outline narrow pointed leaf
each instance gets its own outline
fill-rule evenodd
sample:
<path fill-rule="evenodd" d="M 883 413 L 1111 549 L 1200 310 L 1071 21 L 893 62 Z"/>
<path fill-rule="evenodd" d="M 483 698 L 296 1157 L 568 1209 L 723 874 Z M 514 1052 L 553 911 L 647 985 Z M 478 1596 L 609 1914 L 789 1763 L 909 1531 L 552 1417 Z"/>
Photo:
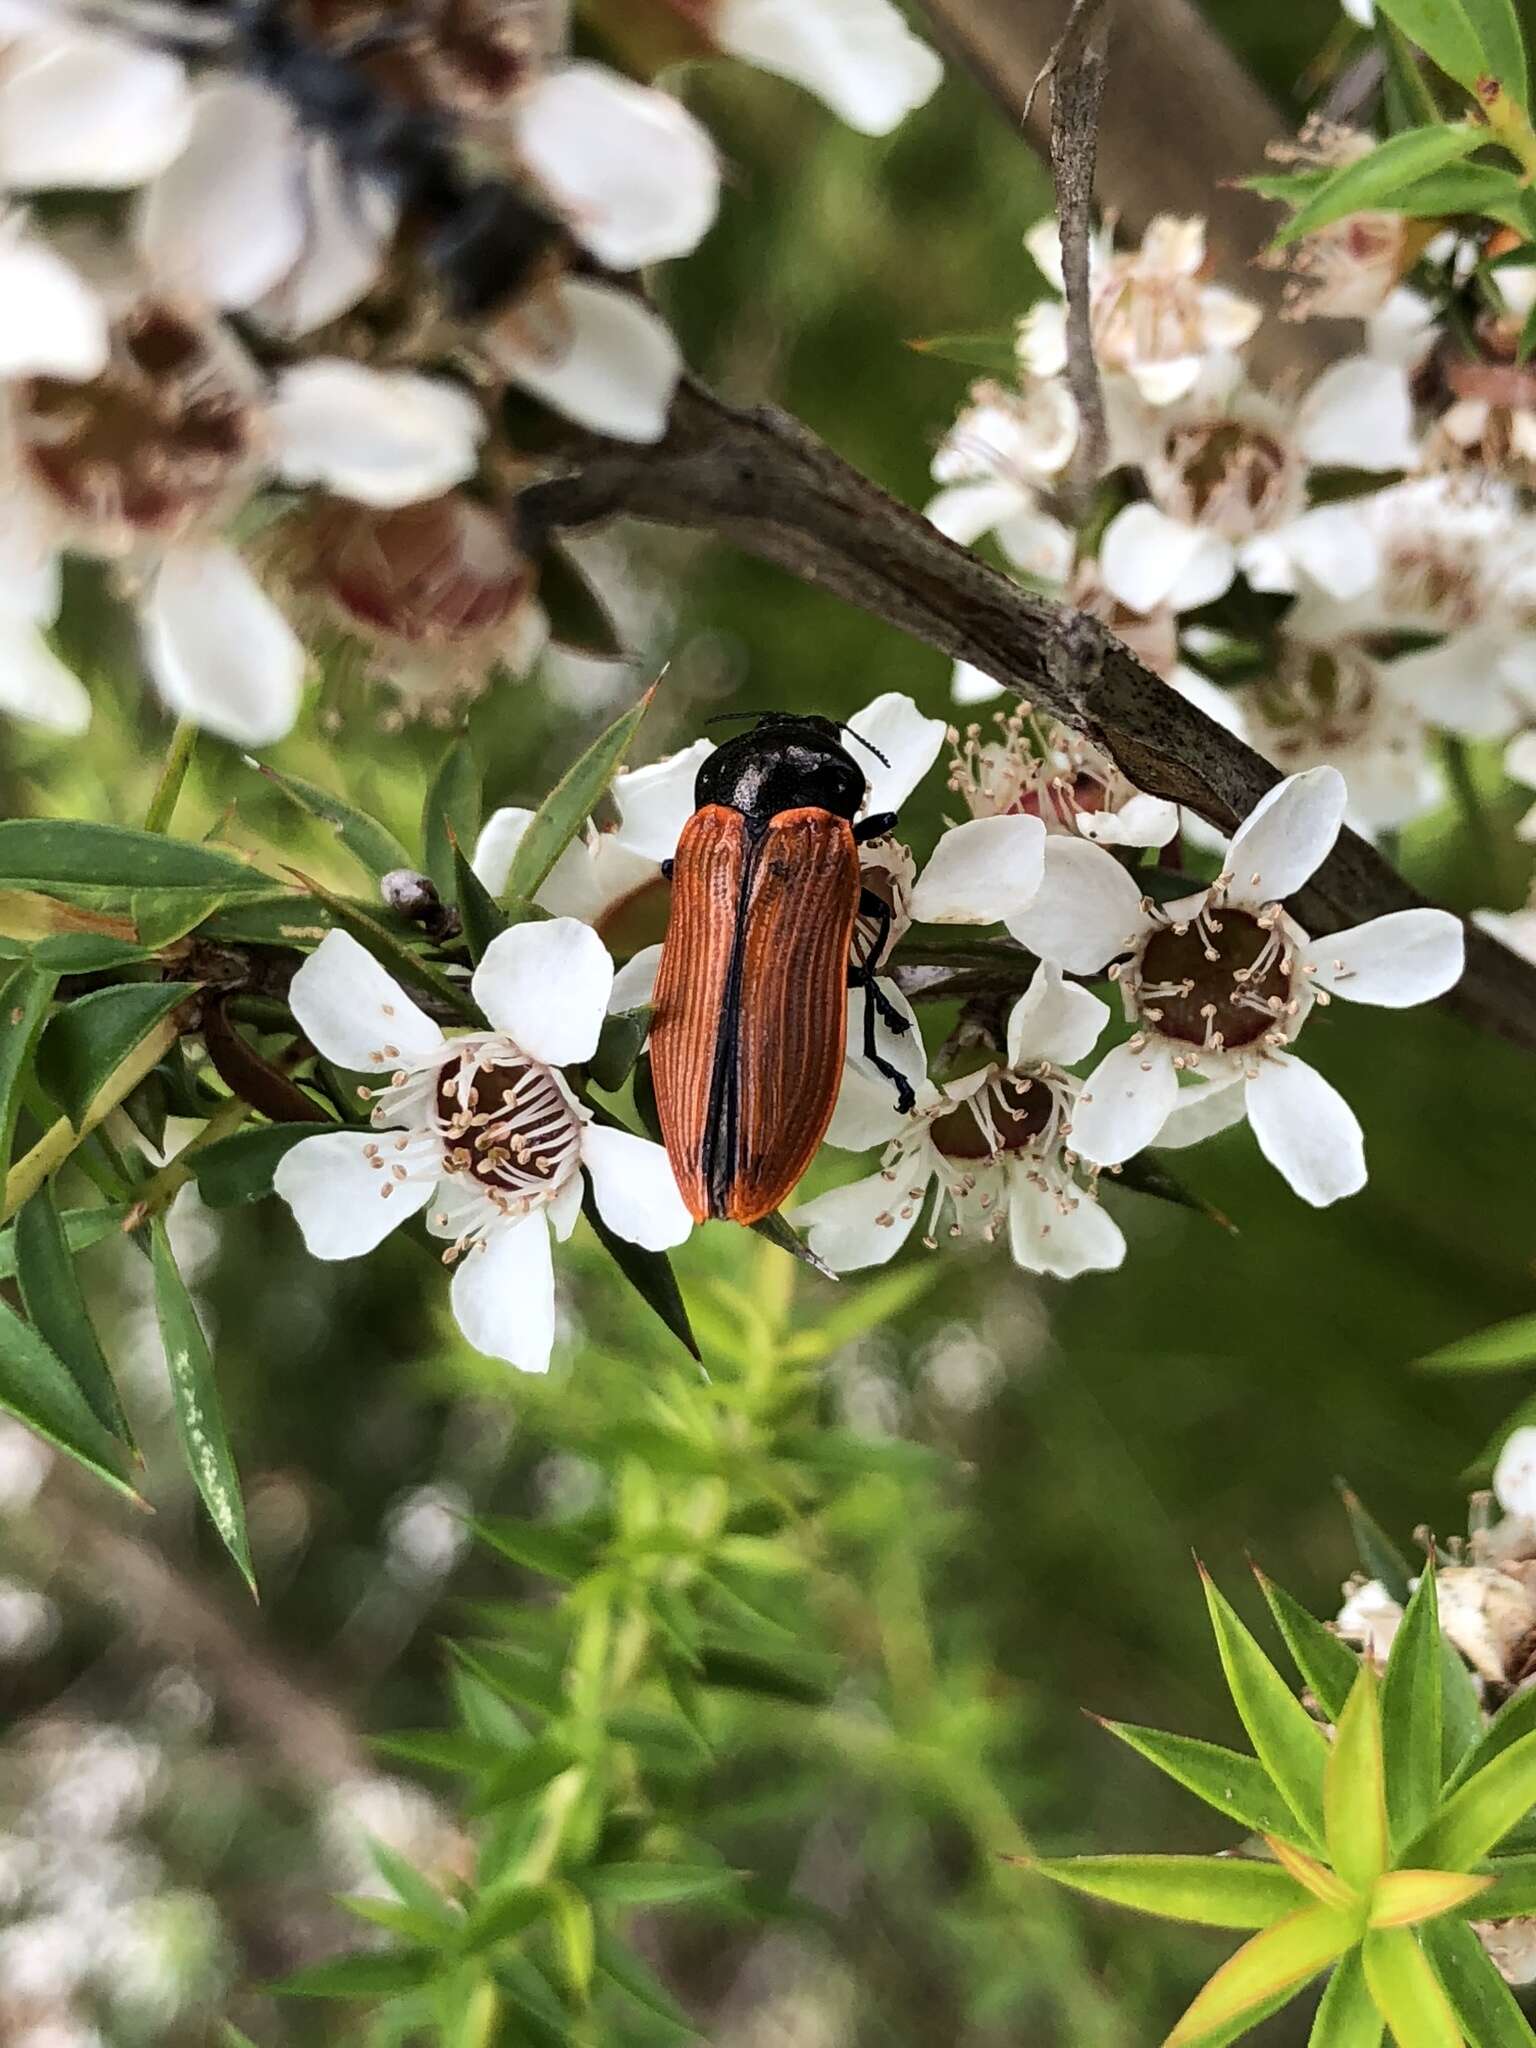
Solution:
<path fill-rule="evenodd" d="M 610 1935 L 599 1933 L 596 1945 L 597 1969 L 641 2008 L 669 2023 L 687 2035 L 696 2036 L 697 2030 L 645 1961 Z"/>
<path fill-rule="evenodd" d="M 1259 2012 L 1282 1994 L 1298 1988 L 1351 1948 L 1357 1938 L 1353 1919 L 1318 1903 L 1303 1907 L 1251 1939 L 1213 1975 L 1168 2036 L 1163 2048 L 1204 2048 L 1235 2021 Z"/>
<path fill-rule="evenodd" d="M 1337 1636 L 1278 1585 L 1261 1572 L 1255 1574 L 1300 1675 L 1330 1722 L 1338 1722 L 1360 1666 L 1360 1658 Z"/>
<path fill-rule="evenodd" d="M 446 1911 L 442 1895 L 408 1858 L 378 1837 L 370 1837 L 367 1842 L 368 1853 L 383 1878 L 400 1899 L 413 1909 L 425 1915 L 443 1917 Z"/>
<path fill-rule="evenodd" d="M 1365 1975 L 1374 2002 L 1391 2031 L 1398 2048 L 1463 2048 L 1462 2034 L 1446 1995 L 1414 1935 L 1404 1929 L 1370 1930 L 1361 1948 Z"/>
<path fill-rule="evenodd" d="M 549 1890 L 543 1885 L 513 1885 L 498 1888 L 480 1898 L 462 1934 L 462 1949 L 467 1954 L 476 1954 L 520 1933 L 548 1913 L 551 1901 Z"/>
<path fill-rule="evenodd" d="M 1267 1843 L 1282 1868 L 1307 1892 L 1321 1903 L 1338 1908 L 1355 1908 L 1358 1904 L 1356 1894 L 1346 1882 L 1326 1864 L 1276 1837 L 1266 1837 Z"/>
<path fill-rule="evenodd" d="M 0 1300 L 0 1408 L 4 1408 L 90 1470 L 132 1498 L 137 1498 L 129 1479 L 127 1451 L 100 1422 L 69 1371 L 40 1334 Z"/>
<path fill-rule="evenodd" d="M 1439 1645 L 1442 1719 L 1442 1783 L 1459 1771 L 1483 1734 L 1485 1723 L 1477 1685 L 1459 1653 L 1442 1633 Z"/>
<path fill-rule="evenodd" d="M 177 1007 L 198 991 L 195 982 L 125 983 L 80 998 L 58 1011 L 45 1029 L 37 1050 L 36 1071 L 39 1083 L 78 1131 L 84 1126 L 92 1104 L 106 1083 L 142 1044 L 155 1038 Z"/>
<path fill-rule="evenodd" d="M 1309 1843 L 1296 1818 L 1260 1763 L 1252 1757 L 1195 1738 L 1104 1720 L 1102 1726 L 1231 1821 L 1234 1826 L 1262 1835 L 1271 1835 L 1299 1846 Z"/>
<path fill-rule="evenodd" d="M 116 1391 L 111 1372 L 91 1321 L 51 1186 L 47 1184 L 20 1209 L 15 1226 L 18 1281 L 28 1318 L 69 1371 L 98 1421 L 110 1435 L 131 1445 L 131 1436 Z"/>
<path fill-rule="evenodd" d="M 564 850 L 576 836 L 620 768 L 653 696 L 655 686 L 613 723 L 571 767 L 536 811 L 516 849 L 503 895 L 503 903 L 531 902 Z"/>
<path fill-rule="evenodd" d="M 590 1903 L 572 1884 L 556 1883 L 547 1887 L 548 1911 L 553 1924 L 554 1946 L 560 1974 L 570 1995 L 580 2004 L 585 2005 L 589 1999 L 595 1963 L 595 1921 Z"/>
<path fill-rule="evenodd" d="M 1482 1729 L 1477 1739 L 1460 1762 L 1447 1788 L 1452 1793 L 1505 1751 L 1536 1731 L 1536 1688 L 1529 1688 L 1514 1694 Z"/>
<path fill-rule="evenodd" d="M 350 1955 L 315 1964 L 264 1988 L 278 1996 L 325 1999 L 359 1999 L 384 1997 L 415 1989 L 428 1982 L 439 1967 L 439 1957 L 433 1949 L 414 1948 L 383 1952 Z"/>
<path fill-rule="evenodd" d="M 485 1775 L 468 1804 L 468 1811 L 474 1815 L 492 1812 L 498 1807 L 523 1803 L 535 1792 L 572 1767 L 577 1760 L 575 1753 L 559 1736 L 544 1735 L 514 1751 L 504 1752 L 501 1763 Z"/>
<path fill-rule="evenodd" d="M 64 819 L 14 819 L 0 822 L 0 883 L 45 891 L 103 908 L 125 901 L 130 892 L 186 890 L 198 896 L 266 895 L 273 890 L 272 878 L 246 863 L 201 845 L 117 826 Z"/>
<path fill-rule="evenodd" d="M 640 1908 L 688 1903 L 738 1893 L 743 1874 L 725 1865 L 657 1861 L 653 1862 L 617 1862 L 593 1865 L 580 1876 L 583 1889 L 594 1900 L 621 1908 Z"/>
<path fill-rule="evenodd" d="M 1366 155 L 1342 167 L 1310 194 L 1274 237 L 1280 246 L 1350 215 L 1380 208 L 1403 185 L 1437 170 L 1485 145 L 1489 139 L 1486 129 L 1443 125 L 1410 129 L 1390 137 Z"/>
<path fill-rule="evenodd" d="M 505 1761 L 507 1752 L 503 1745 L 462 1731 L 421 1729 L 399 1731 L 370 1738 L 370 1747 L 379 1753 L 417 1764 L 425 1768 L 472 1776 L 493 1770 Z"/>
<path fill-rule="evenodd" d="M 176 1264 L 162 1217 L 151 1224 L 151 1251 L 157 1315 L 164 1346 L 176 1419 L 188 1468 L 218 1533 L 254 1595 L 256 1587 L 249 1549 L 241 1488 L 224 1425 L 212 1357 L 197 1312 Z"/>
<path fill-rule="evenodd" d="M 43 1026 L 57 978 L 21 964 L 5 974 L 0 984 L 0 1177 L 9 1167 L 20 1098 L 19 1080 Z"/>
<path fill-rule="evenodd" d="M 1301 1887 L 1277 1864 L 1246 1857 L 1209 1857 L 1165 1855 L 1112 1855 L 1053 1859 L 1018 1859 L 1021 1869 L 1040 1874 L 1065 1887 L 1105 1901 L 1169 1919 L 1210 1926 L 1251 1929 L 1264 1928 L 1307 1902 Z"/>
<path fill-rule="evenodd" d="M 1308 2048 L 1380 2048 L 1384 2027 L 1365 1980 L 1362 1962 L 1357 1952 L 1352 1952 L 1341 1959 L 1333 1971 L 1320 2003 L 1308 2041 Z"/>
<path fill-rule="evenodd" d="M 649 1004 L 638 1008 L 610 1015 L 604 1023 L 596 1052 L 588 1065 L 589 1076 L 594 1085 L 608 1093 L 616 1093 L 627 1079 L 644 1046 L 650 1028 L 652 1009 Z"/>
<path fill-rule="evenodd" d="M 121 1232 L 127 1209 L 125 1205 L 108 1204 L 91 1208 L 70 1209 L 61 1212 L 61 1222 L 68 1251 L 71 1257 Z M 15 1278 L 17 1269 L 16 1229 L 13 1224 L 0 1231 L 0 1280 Z"/>
<path fill-rule="evenodd" d="M 551 543 L 540 562 L 539 599 L 549 621 L 550 638 L 556 645 L 604 660 L 622 661 L 627 651 L 610 611 L 577 562 L 557 543 Z"/>
<path fill-rule="evenodd" d="M 1457 1870 L 1473 1867 L 1536 1803 L 1536 1734 L 1532 1732 L 1499 1753 L 1447 1797 L 1433 1819 L 1409 1847 L 1402 1860 L 1414 1867 Z"/>
<path fill-rule="evenodd" d="M 967 367 L 981 369 L 995 375 L 1013 377 L 1017 371 L 1017 344 L 1013 334 L 965 333 L 910 339 L 905 344 L 913 352 Z"/>
<path fill-rule="evenodd" d="M 635 1291 L 660 1318 L 670 1332 L 697 1361 L 701 1356 L 680 1288 L 667 1254 L 640 1247 L 610 1230 L 599 1211 L 589 1182 L 583 1194 L 582 1213 L 600 1244 Z"/>
<path fill-rule="evenodd" d="M 1382 1728 L 1375 1675 L 1369 1663 L 1362 1663 L 1325 1762 L 1324 1793 L 1327 1844 L 1334 1870 L 1356 1892 L 1366 1891 L 1387 1866 L 1389 1847 Z M 1433 1732 L 1433 1768 L 1438 1771 L 1439 1729 L 1437 1712 Z M 1439 1698 L 1433 1661 L 1428 1666 L 1436 1706 Z"/>
<path fill-rule="evenodd" d="M 1456 1872 L 1399 1869 L 1385 1873 L 1379 1880 L 1372 1895 L 1369 1924 L 1373 1927 L 1406 1927 L 1452 1912 L 1477 1898 L 1480 1918 L 1483 1912 L 1482 1895 L 1490 1893 L 1492 1878 Z"/>
<path fill-rule="evenodd" d="M 235 1132 L 194 1153 L 192 1160 L 201 1197 L 210 1208 L 229 1208 L 262 1199 L 271 1193 L 277 1165 L 290 1149 L 323 1127 L 315 1122 L 268 1124 Z"/>
<path fill-rule="evenodd" d="M 1319 1844 L 1323 1838 L 1323 1775 L 1329 1747 L 1322 1733 L 1208 1575 L 1202 1575 L 1207 1601 L 1223 1667 L 1234 1701 L 1260 1761 L 1308 1834 Z"/>
<path fill-rule="evenodd" d="M 1411 1596 L 1411 1580 L 1414 1575 L 1406 1559 L 1351 1488 L 1340 1481 L 1336 1483 L 1346 1512 L 1362 1566 L 1368 1575 L 1381 1583 L 1390 1597 L 1405 1606 Z"/>
<path fill-rule="evenodd" d="M 1425 1925 L 1419 1938 L 1455 2014 L 1469 2048 L 1531 2048 L 1532 2030 L 1514 1997 L 1470 1926 L 1460 1919 L 1446 1918 Z"/>
<path fill-rule="evenodd" d="M 452 839 L 453 898 L 458 908 L 465 937 L 473 960 L 478 964 L 494 939 L 507 928 L 507 920 L 500 907 L 480 880 L 465 854 L 461 843 L 456 836 Z"/>
<path fill-rule="evenodd" d="M 262 762 L 254 763 L 261 775 L 283 792 L 300 810 L 327 827 L 375 880 L 393 869 L 413 867 L 412 855 L 388 828 L 345 800 L 304 779 L 277 770 Z"/>
<path fill-rule="evenodd" d="M 474 1533 L 502 1554 L 525 1568 L 568 1584 L 593 1571 L 603 1548 L 598 1535 L 584 1525 L 558 1526 L 509 1517 L 485 1516 L 473 1522 Z"/>
<path fill-rule="evenodd" d="M 1425 1569 L 1392 1644 L 1380 1697 L 1381 1727 L 1388 1761 L 1386 1782 L 1392 1841 L 1397 1849 L 1420 1834 L 1438 1802 L 1442 1776 L 1442 1702 L 1441 1641 L 1434 1570 Z"/>
<path fill-rule="evenodd" d="M 424 870 L 445 896 L 452 897 L 455 871 L 453 840 L 473 849 L 481 824 L 482 780 L 479 764 L 467 738 L 460 736 L 448 748 L 433 777 L 424 800 L 421 825 Z"/>
<path fill-rule="evenodd" d="M 1495 77 L 1522 106 L 1526 97 L 1526 69 L 1521 35 L 1512 0 L 1381 0 L 1380 10 L 1448 76 L 1473 93 L 1483 75 Z"/>
<path fill-rule="evenodd" d="M 1493 1372 L 1518 1370 L 1536 1362 L 1536 1314 L 1525 1314 L 1484 1328 L 1448 1344 L 1416 1361 L 1422 1368 L 1433 1370 Z"/>
<path fill-rule="evenodd" d="M 1536 1915 L 1536 1852 L 1489 1858 L 1485 1868 L 1492 1879 L 1491 1886 L 1476 1899 L 1475 1918 L 1498 1919 Z"/>

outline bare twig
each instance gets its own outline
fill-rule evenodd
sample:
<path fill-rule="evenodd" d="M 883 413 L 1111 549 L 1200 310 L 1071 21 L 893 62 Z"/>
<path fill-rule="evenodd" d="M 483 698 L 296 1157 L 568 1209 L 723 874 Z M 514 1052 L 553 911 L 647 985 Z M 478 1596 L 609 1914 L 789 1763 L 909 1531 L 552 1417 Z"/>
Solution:
<path fill-rule="evenodd" d="M 737 409 L 691 380 L 680 389 L 667 438 L 653 448 L 592 441 L 568 474 L 526 491 L 517 509 L 536 540 L 538 529 L 581 527 L 621 514 L 660 524 L 710 531 L 807 582 L 832 592 L 954 659 L 967 661 L 1102 746 L 1138 787 L 1189 807 L 1228 832 L 1280 778 L 1273 767 L 1156 677 L 1100 622 L 1017 586 L 864 478 L 798 422 L 773 408 Z M 1297 905 L 1303 924 L 1320 934 L 1422 901 L 1375 848 L 1348 831 Z M 1449 1002 L 1478 1025 L 1536 1051 L 1536 970 L 1480 932 L 1470 929 L 1466 975 Z"/>

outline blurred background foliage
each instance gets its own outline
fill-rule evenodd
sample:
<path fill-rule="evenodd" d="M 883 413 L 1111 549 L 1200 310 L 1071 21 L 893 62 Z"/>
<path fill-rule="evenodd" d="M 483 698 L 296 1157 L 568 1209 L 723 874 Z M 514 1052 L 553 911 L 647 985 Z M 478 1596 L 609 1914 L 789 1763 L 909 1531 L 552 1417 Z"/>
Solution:
<path fill-rule="evenodd" d="M 1020 1276 L 1002 1255 L 906 1253 L 922 1279 L 824 1360 L 819 1414 L 865 1436 L 932 1446 L 861 1489 L 816 1645 L 871 1717 L 894 1716 L 879 1759 L 840 1755 L 779 1707 L 739 1705 L 695 1798 L 712 1846 L 806 1909 L 770 1929 L 673 1914 L 648 1950 L 676 1996 L 718 2044 L 1153 2042 L 1221 1953 L 1214 1940 L 1059 1902 L 993 1860 L 1026 1837 L 1051 1850 L 1220 1847 L 1222 1828 L 1084 1720 L 1080 1708 L 1233 1741 L 1190 1553 L 1201 1555 L 1252 1620 L 1245 1554 L 1325 1615 L 1355 1558 L 1330 1482 L 1344 1472 L 1394 1532 L 1461 1527 L 1465 1490 L 1527 1382 L 1417 1371 L 1414 1361 L 1455 1336 L 1531 1308 L 1536 1095 L 1523 1057 L 1437 1013 L 1319 1015 L 1307 1043 L 1365 1124 L 1369 1188 L 1325 1215 L 1296 1203 L 1240 1130 L 1190 1156 L 1189 1178 L 1237 1227 L 1112 1192 L 1132 1246 L 1123 1270 L 1061 1287 Z M 440 1642 L 478 1598 L 544 1599 L 539 1583 L 462 1546 L 462 1506 L 559 1519 L 587 1511 L 600 1475 L 570 1444 L 582 1414 L 686 1363 L 593 1251 L 573 1271 L 556 1374 L 536 1386 L 472 1357 L 452 1332 L 438 1275 L 408 1243 L 342 1268 L 307 1261 L 287 1212 L 273 1204 L 176 1223 L 212 1323 L 264 1596 L 255 1615 L 197 1519 L 169 1441 L 162 1372 L 135 1257 L 106 1246 L 85 1259 L 147 1450 L 156 1521 L 125 1536 L 170 1558 L 179 1588 L 230 1629 L 224 1652 L 87 1537 L 126 1526 L 111 1504 L 55 1474 L 36 1496 L 24 1446 L 0 1444 L 0 1704 L 0 2006 L 7 2040 L 89 2009 L 107 2041 L 205 2041 L 226 2013 L 261 2044 L 352 2039 L 345 2007 L 280 2005 L 249 1988 L 342 1938 L 325 1893 L 359 1880 L 358 1820 L 417 1852 L 439 1820 L 401 1785 L 346 1780 L 368 1734 L 450 1718 Z M 714 234 L 662 287 L 693 365 L 731 395 L 783 402 L 896 494 L 916 503 L 967 373 L 904 346 L 914 336 L 1006 328 L 1035 287 L 1019 236 L 1049 203 L 1041 166 L 962 74 L 884 144 L 854 136 L 797 91 L 757 72 L 711 65 L 684 82 L 727 156 L 729 192 Z M 635 758 L 683 745 L 716 710 L 782 707 L 845 713 L 890 688 L 942 713 L 949 681 L 939 657 L 773 571 L 695 541 L 642 532 L 594 542 L 593 559 L 624 582 L 624 626 L 670 667 Z M 97 723 L 78 743 L 6 735 L 6 810 L 141 821 L 168 729 L 117 649 L 100 647 Z M 339 681 L 273 760 L 347 794 L 408 836 L 449 734 Z M 566 659 L 536 685 L 495 690 L 468 717 L 491 803 L 536 801 L 636 683 L 633 676 Z M 329 874 L 340 856 L 229 749 L 204 740 L 177 820 Z M 710 1227 L 676 1259 L 691 1300 L 756 1289 L 809 1331 L 853 1300 L 727 1226 Z M 1209 13 L 1286 100 L 1338 19 L 1330 1 L 1223 0 Z M 1476 830 L 1449 811 L 1406 834 L 1400 858 L 1413 881 L 1457 907 L 1521 901 L 1526 875 L 1497 871 Z M 144 1902 L 139 1958 L 93 1957 L 78 1996 L 55 1996 L 74 1965 L 14 1936 L 49 1916 L 79 1924 L 112 1888 Z M 254 1700 L 270 1670 L 336 1708 L 339 1748 L 295 1755 Z M 907 819 L 919 855 L 938 832 L 943 792 L 931 785 Z M 1475 762 L 1500 848 L 1512 847 L 1493 763 Z M 1261 2038 L 1301 2042 L 1294 2013 Z"/>

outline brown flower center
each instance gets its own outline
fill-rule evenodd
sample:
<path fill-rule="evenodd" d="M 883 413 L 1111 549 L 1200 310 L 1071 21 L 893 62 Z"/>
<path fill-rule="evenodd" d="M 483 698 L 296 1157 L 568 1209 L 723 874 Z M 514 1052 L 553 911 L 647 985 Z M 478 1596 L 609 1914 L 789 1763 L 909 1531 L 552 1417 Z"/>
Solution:
<path fill-rule="evenodd" d="M 1140 1015 L 1164 1037 L 1199 1047 L 1239 1048 L 1254 1043 L 1271 1029 L 1290 1001 L 1292 989 L 1291 956 L 1283 938 L 1249 911 L 1224 908 L 1181 930 L 1172 926 L 1157 930 L 1145 944 L 1139 964 L 1136 993 Z"/>
<path fill-rule="evenodd" d="M 472 1053 L 443 1069 L 437 1084 L 435 1107 L 448 1171 L 468 1174 L 492 1195 L 509 1203 L 554 1192 L 572 1168 L 579 1149 L 579 1125 L 569 1103 L 548 1068 L 507 1048 L 489 1065 Z"/>
<path fill-rule="evenodd" d="M 1243 536 L 1275 517 L 1283 507 L 1292 467 L 1285 449 L 1274 436 L 1238 420 L 1224 419 L 1174 430 L 1165 442 L 1164 459 L 1178 481 L 1187 516 L 1235 538 Z"/>
<path fill-rule="evenodd" d="M 1057 1088 L 1048 1078 L 1004 1071 L 992 1080 L 984 1092 L 986 1116 L 998 1141 L 995 1146 L 985 1127 L 985 1121 L 967 1101 L 935 1120 L 930 1133 L 935 1147 L 948 1158 L 967 1162 L 991 1159 L 995 1154 L 1029 1150 L 1049 1127 L 1057 1108 Z"/>
<path fill-rule="evenodd" d="M 513 546 L 499 521 L 475 501 L 457 493 L 383 512 L 338 500 L 321 501 L 287 530 L 295 548 L 297 581 L 329 598 L 352 624 L 409 644 L 461 645 L 505 627 L 519 606 L 533 595 L 534 567 Z"/>

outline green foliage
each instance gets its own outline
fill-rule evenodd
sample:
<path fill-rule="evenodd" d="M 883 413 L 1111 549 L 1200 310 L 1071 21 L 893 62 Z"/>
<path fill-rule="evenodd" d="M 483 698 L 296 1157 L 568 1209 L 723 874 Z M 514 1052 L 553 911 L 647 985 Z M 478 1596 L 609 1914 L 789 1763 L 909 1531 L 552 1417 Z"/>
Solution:
<path fill-rule="evenodd" d="M 575 839 L 622 765 L 658 686 L 654 684 L 631 709 L 614 721 L 560 779 L 536 811 L 515 852 L 503 896 L 505 908 L 517 915 L 526 916 L 534 897 L 566 847 Z"/>

